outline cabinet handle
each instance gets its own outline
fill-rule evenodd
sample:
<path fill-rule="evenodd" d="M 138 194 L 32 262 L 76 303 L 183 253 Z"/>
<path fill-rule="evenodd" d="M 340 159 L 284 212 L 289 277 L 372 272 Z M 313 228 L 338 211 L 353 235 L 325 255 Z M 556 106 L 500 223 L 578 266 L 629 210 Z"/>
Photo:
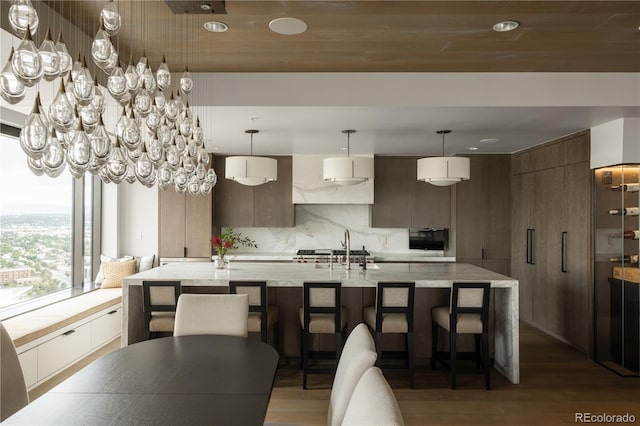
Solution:
<path fill-rule="evenodd" d="M 187 246 L 183 247 L 183 257 L 186 258 L 187 256 L 187 247 L 185 247 Z"/>
<path fill-rule="evenodd" d="M 562 232 L 561 237 L 561 272 L 566 273 L 567 271 L 567 232 Z"/>
<path fill-rule="evenodd" d="M 530 259 L 531 259 L 530 263 L 531 265 L 535 265 L 535 234 L 536 230 L 535 229 L 531 229 L 531 240 Z"/>
<path fill-rule="evenodd" d="M 118 310 L 114 310 L 109 312 L 108 311 L 107 315 L 111 315 L 116 313 L 117 311 Z"/>
<path fill-rule="evenodd" d="M 532 264 L 531 251 L 531 233 L 532 229 L 528 228 L 526 231 L 526 263 L 528 264 Z"/>
<path fill-rule="evenodd" d="M 485 259 L 485 250 L 483 247 L 481 250 L 481 259 Z"/>
<path fill-rule="evenodd" d="M 70 330 L 64 333 L 62 333 L 62 336 L 67 336 L 73 334 L 75 331 L 75 329 L 71 329 L 73 330 Z"/>

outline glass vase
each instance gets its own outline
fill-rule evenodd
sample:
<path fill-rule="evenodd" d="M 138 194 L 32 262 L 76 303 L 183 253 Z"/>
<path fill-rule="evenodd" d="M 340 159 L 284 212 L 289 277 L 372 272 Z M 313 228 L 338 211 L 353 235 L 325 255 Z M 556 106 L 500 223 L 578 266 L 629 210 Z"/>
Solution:
<path fill-rule="evenodd" d="M 218 255 L 216 259 L 214 260 L 214 264 L 216 269 L 227 269 L 229 265 L 229 260 L 223 255 Z"/>

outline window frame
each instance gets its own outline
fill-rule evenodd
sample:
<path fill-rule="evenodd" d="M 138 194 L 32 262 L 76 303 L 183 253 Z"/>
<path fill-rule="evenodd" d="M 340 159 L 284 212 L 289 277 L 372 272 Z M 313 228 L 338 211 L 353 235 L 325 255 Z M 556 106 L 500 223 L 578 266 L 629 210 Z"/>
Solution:
<path fill-rule="evenodd" d="M 87 173 L 80 179 L 72 178 L 72 219 L 71 277 L 70 288 L 18 302 L 0 309 L 0 319 L 5 319 L 51 303 L 75 296 L 84 292 L 94 290 L 95 286 L 93 282 L 100 266 L 100 259 L 102 235 L 102 183 L 99 178 Z M 84 185 L 92 185 L 91 219 L 92 240 L 91 245 L 91 269 L 90 281 L 85 282 L 84 277 L 84 222 L 85 218 L 84 205 Z M 0 123 L 0 135 L 18 139 L 21 129 L 12 125 Z"/>

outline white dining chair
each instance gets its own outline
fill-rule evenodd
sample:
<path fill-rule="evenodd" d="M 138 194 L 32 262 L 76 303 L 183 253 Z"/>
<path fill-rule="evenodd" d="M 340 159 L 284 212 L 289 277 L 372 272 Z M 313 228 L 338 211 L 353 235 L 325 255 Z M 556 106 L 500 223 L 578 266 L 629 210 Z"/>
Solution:
<path fill-rule="evenodd" d="M 174 331 L 174 336 L 197 335 L 207 334 L 212 335 L 224 335 L 248 337 L 247 319 L 249 310 L 248 294 L 181 294 L 177 304 Z"/>
<path fill-rule="evenodd" d="M 3 421 L 28 404 L 29 400 L 26 384 L 15 346 L 9 334 L 2 323 L 0 323 L 0 421 Z"/>
<path fill-rule="evenodd" d="M 377 356 L 375 345 L 372 337 L 367 327 L 364 323 L 360 323 L 351 332 L 344 346 L 337 368 L 331 392 L 328 414 L 328 425 L 332 426 L 341 424 L 351 396 L 358 382 L 363 374 L 375 364 Z"/>
<path fill-rule="evenodd" d="M 403 419 L 399 406 L 391 388 L 378 367 L 371 367 L 363 374 L 355 388 L 346 410 L 342 425 L 349 426 L 383 425 L 388 426 L 400 426 L 404 425 Z"/>

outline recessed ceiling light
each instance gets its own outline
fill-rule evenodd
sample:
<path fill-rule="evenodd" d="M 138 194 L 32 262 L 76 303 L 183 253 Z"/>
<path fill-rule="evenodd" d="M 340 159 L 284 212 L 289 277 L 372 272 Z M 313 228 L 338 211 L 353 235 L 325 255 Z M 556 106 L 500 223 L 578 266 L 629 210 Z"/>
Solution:
<path fill-rule="evenodd" d="M 228 30 L 228 26 L 225 23 L 217 21 L 212 21 L 208 22 L 204 22 L 204 28 L 209 31 L 212 32 L 219 33 L 224 32 Z"/>
<path fill-rule="evenodd" d="M 493 30 L 497 32 L 505 32 L 513 30 L 519 27 L 519 22 L 511 20 L 506 20 L 508 21 L 504 21 L 497 23 L 493 26 Z"/>
<path fill-rule="evenodd" d="M 493 143 L 500 142 L 500 139 L 498 138 L 484 138 L 486 139 L 482 139 L 478 142 L 482 143 L 487 144 Z"/>
<path fill-rule="evenodd" d="M 206 11 L 211 11 L 213 8 L 212 4 L 207 2 L 202 2 L 199 6 L 201 10 Z"/>
<path fill-rule="evenodd" d="M 471 150 L 474 151 L 479 149 L 476 147 L 469 147 L 468 150 Z"/>
<path fill-rule="evenodd" d="M 269 28 L 274 32 L 285 35 L 296 35 L 305 32 L 308 28 L 307 23 L 297 18 L 285 17 L 280 18 L 273 19 L 269 24 Z"/>

